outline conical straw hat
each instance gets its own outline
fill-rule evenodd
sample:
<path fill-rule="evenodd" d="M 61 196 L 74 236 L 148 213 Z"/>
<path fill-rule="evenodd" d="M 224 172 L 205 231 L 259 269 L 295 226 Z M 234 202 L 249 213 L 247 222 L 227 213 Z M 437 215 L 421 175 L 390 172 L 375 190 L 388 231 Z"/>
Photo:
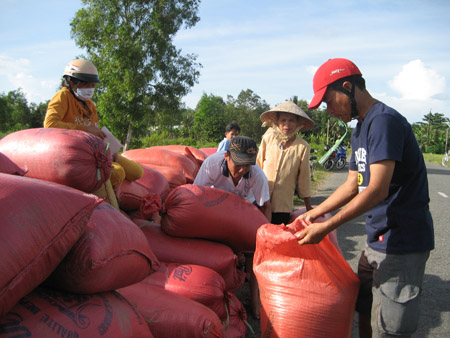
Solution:
<path fill-rule="evenodd" d="M 306 130 L 311 129 L 314 125 L 314 121 L 297 105 L 290 100 L 288 100 L 283 103 L 277 106 L 272 109 L 265 112 L 260 115 L 260 118 L 263 123 L 262 127 L 268 126 L 277 125 L 277 112 L 289 113 L 300 116 L 299 125 L 304 125 L 300 130 Z"/>

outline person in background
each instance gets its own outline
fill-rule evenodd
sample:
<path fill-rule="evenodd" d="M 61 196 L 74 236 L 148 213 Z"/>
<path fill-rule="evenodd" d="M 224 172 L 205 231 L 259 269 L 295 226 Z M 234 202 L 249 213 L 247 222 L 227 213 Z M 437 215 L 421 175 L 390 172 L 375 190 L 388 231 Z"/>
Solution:
<path fill-rule="evenodd" d="M 326 234 L 362 214 L 366 215 L 367 241 L 358 265 L 358 273 L 361 283 L 356 308 L 359 314 L 359 337 L 411 337 L 416 330 L 419 317 L 419 307 L 425 266 L 434 244 L 433 220 L 430 212 L 427 173 L 423 157 L 409 123 L 398 112 L 372 97 L 365 87 L 365 81 L 358 67 L 348 59 L 337 58 L 329 60 L 319 67 L 313 78 L 314 96 L 308 108 L 315 109 L 323 102 L 327 105 L 328 113 L 348 123 L 354 118 L 358 121 L 351 138 L 352 153 L 347 180 L 321 204 L 298 217 L 312 223 L 296 234 L 300 245 L 319 243 Z M 335 215 L 322 223 L 314 223 L 314 218 L 339 209 Z"/>
<path fill-rule="evenodd" d="M 200 168 L 193 183 L 197 185 L 213 187 L 233 193 L 256 205 L 270 222 L 271 218 L 271 211 L 269 190 L 267 178 L 262 170 L 256 163 L 256 158 L 258 150 L 255 141 L 248 137 L 242 136 L 237 136 L 232 139 L 229 147 L 226 152 L 218 152 L 207 157 Z M 260 319 L 260 305 L 258 285 L 256 278 L 253 271 L 253 254 L 246 254 L 245 262 L 246 270 L 250 275 L 249 279 L 252 303 L 252 310 L 253 314 L 256 319 Z"/>
<path fill-rule="evenodd" d="M 99 127 L 99 123 L 98 116 L 95 104 L 91 99 L 94 93 L 95 85 L 100 82 L 97 69 L 90 61 L 82 59 L 77 59 L 69 62 L 64 69 L 62 84 L 62 88 L 54 95 L 49 103 L 44 121 L 44 128 L 59 128 L 85 131 L 103 139 L 107 136 Z M 112 185 L 120 184 L 125 178 L 131 181 L 138 179 L 143 176 L 143 168 L 138 164 L 123 157 L 119 154 L 113 154 L 113 166 L 110 177 Z"/>
<path fill-rule="evenodd" d="M 263 170 L 268 179 L 272 212 L 271 223 L 276 224 L 288 224 L 293 207 L 293 198 L 297 188 L 298 196 L 303 199 L 307 210 L 311 210 L 311 183 L 309 159 L 310 155 L 310 145 L 298 135 L 299 131 L 312 128 L 314 123 L 303 110 L 290 100 L 289 100 L 260 115 L 263 125 L 270 127 L 263 136 L 257 158 L 257 163 Z"/>
<path fill-rule="evenodd" d="M 217 152 L 226 151 L 228 151 L 227 150 L 232 139 L 240 134 L 240 129 L 239 125 L 235 122 L 230 122 L 232 123 L 227 124 L 225 132 L 225 137 L 219 144 L 217 150 Z"/>

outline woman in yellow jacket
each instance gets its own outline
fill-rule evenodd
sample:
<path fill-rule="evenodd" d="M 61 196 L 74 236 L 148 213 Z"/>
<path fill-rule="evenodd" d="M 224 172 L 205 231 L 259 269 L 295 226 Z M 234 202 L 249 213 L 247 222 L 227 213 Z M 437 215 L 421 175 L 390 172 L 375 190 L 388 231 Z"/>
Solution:
<path fill-rule="evenodd" d="M 89 60 L 77 59 L 68 63 L 64 70 L 62 84 L 62 89 L 55 94 L 49 103 L 44 122 L 44 128 L 58 128 L 80 130 L 93 134 L 103 139 L 107 136 L 99 127 L 98 115 L 95 104 L 91 99 L 94 92 L 96 83 L 100 82 L 97 69 Z M 125 178 L 131 181 L 138 179 L 143 175 L 143 168 L 138 164 L 125 158 L 118 154 L 113 154 L 114 160 L 110 178 L 112 185 L 121 184 Z"/>

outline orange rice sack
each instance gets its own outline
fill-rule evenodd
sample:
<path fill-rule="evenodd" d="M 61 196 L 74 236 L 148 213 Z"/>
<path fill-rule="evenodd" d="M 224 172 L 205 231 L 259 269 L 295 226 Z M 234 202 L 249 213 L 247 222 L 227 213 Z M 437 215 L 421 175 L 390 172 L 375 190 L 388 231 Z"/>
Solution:
<path fill-rule="evenodd" d="M 359 279 L 331 241 L 326 236 L 319 244 L 300 246 L 294 234 L 304 228 L 305 222 L 297 220 L 287 226 L 268 224 L 263 226 L 258 230 L 253 269 L 257 278 L 259 287 L 262 307 L 261 312 L 261 336 L 269 337 L 350 337 L 352 329 L 355 304 L 359 288 Z"/>
<path fill-rule="evenodd" d="M 217 147 L 210 147 L 208 148 L 200 148 L 201 151 L 207 156 L 211 155 L 217 152 Z"/>
<path fill-rule="evenodd" d="M 267 223 L 267 219 L 257 207 L 235 194 L 216 188 L 188 184 L 176 188 L 167 196 L 165 203 L 165 209 L 161 217 L 161 228 L 166 233 L 173 236 L 214 240 L 225 244 L 232 248 L 234 252 L 246 251 L 251 252 L 255 250 L 256 238 L 256 232 L 261 225 Z"/>
<path fill-rule="evenodd" d="M 141 165 L 143 169 L 143 176 L 139 179 L 135 181 L 146 187 L 150 192 L 158 194 L 160 197 L 163 203 L 165 199 L 170 190 L 169 183 L 165 176 L 157 170 L 145 165 Z"/>
<path fill-rule="evenodd" d="M 100 202 L 96 196 L 87 194 L 80 191 L 53 183 L 14 175 L 0 174 L 0 258 L 0 318 L 7 313 L 16 303 L 19 299 L 28 293 L 45 280 L 63 259 L 82 234 L 95 207 Z"/>
<path fill-rule="evenodd" d="M 231 293 L 226 291 L 224 280 L 218 273 L 211 269 L 197 265 L 187 264 L 182 265 L 178 264 L 168 264 L 162 263 L 159 271 L 155 272 L 144 279 L 143 283 L 163 288 L 164 289 L 184 296 L 200 303 L 212 309 L 218 316 L 221 320 L 226 321 L 229 313 L 229 300 Z"/>
<path fill-rule="evenodd" d="M 89 133 L 83 131 L 53 128 L 37 128 L 18 131 L 8 135 L 0 140 L 0 151 L 7 156 L 20 167 L 28 171 L 25 176 L 57 183 L 90 193 L 98 190 L 105 181 L 109 178 L 112 166 L 112 160 L 110 152 L 103 140 Z"/>
<path fill-rule="evenodd" d="M 91 295 L 78 295 L 56 291 L 42 287 L 39 287 L 25 296 L 4 316 L 0 318 L 0 337 L 39 337 L 58 338 L 65 337 L 69 338 L 82 337 L 143 338 L 149 338 L 153 337 L 144 319 L 136 310 L 129 301 L 117 292 L 110 292 Z"/>
<path fill-rule="evenodd" d="M 129 150 L 123 153 L 122 156 L 144 165 L 151 165 L 171 167 L 178 169 L 183 173 L 186 179 L 187 183 L 192 183 L 199 169 L 199 164 L 184 155 L 165 149 L 151 147 L 153 148 L 137 149 Z"/>
<path fill-rule="evenodd" d="M 153 251 L 160 261 L 167 263 L 190 264 L 200 265 L 211 269 L 219 273 L 223 278 L 228 291 L 233 292 L 239 289 L 244 282 L 244 275 L 243 271 L 237 269 L 238 260 L 231 248 L 224 244 L 212 241 L 192 238 L 183 238 L 170 236 L 163 232 L 159 224 L 155 223 L 138 221 L 134 219 L 135 223 L 137 223 L 146 237 Z"/>
<path fill-rule="evenodd" d="M 336 247 L 343 256 L 342 251 L 338 242 L 337 235 L 337 229 L 336 229 L 332 231 L 327 235 L 327 236 Z M 306 208 L 304 207 L 292 211 L 289 222 L 293 223 L 297 217 L 306 212 Z M 315 221 L 318 222 L 323 222 L 331 218 L 333 216 L 329 213 L 317 218 Z"/>
<path fill-rule="evenodd" d="M 165 149 L 179 153 L 187 157 L 192 159 L 197 162 L 200 167 L 205 159 L 206 159 L 207 155 L 201 150 L 194 147 L 182 145 L 166 145 L 162 146 L 155 146 L 151 148 L 160 148 Z"/>
<path fill-rule="evenodd" d="M 224 331 L 223 324 L 213 310 L 197 302 L 180 295 L 155 286 L 149 285 L 142 282 L 117 290 L 134 305 L 138 311 L 145 319 L 152 333 L 155 338 L 167 338 L 171 337 L 184 338 L 218 338 L 224 336 Z"/>
<path fill-rule="evenodd" d="M 0 173 L 24 176 L 23 175 L 27 172 L 21 168 L 11 160 L 5 155 L 4 154 L 0 152 Z"/>
<path fill-rule="evenodd" d="M 159 267 L 159 263 L 141 230 L 130 220 L 105 201 L 94 210 L 84 233 L 50 277 L 46 283 L 53 287 L 71 292 L 87 294 L 112 290 L 139 282 Z"/>
<path fill-rule="evenodd" d="M 140 218 L 147 219 L 153 219 L 157 218 L 162 207 L 161 198 L 159 194 L 153 193 L 143 185 L 135 181 L 131 182 L 125 179 L 121 184 L 114 187 L 120 209 L 128 212 L 137 211 Z"/>

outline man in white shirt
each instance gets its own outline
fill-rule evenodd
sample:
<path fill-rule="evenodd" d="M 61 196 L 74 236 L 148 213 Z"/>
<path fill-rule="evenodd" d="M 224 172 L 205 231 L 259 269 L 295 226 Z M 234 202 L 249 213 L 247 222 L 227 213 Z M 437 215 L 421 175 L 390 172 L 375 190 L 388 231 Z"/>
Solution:
<path fill-rule="evenodd" d="M 242 136 L 237 136 L 232 139 L 226 152 L 218 152 L 211 155 L 204 161 L 194 181 L 196 185 L 213 187 L 231 192 L 247 200 L 257 206 L 270 222 L 271 220 L 271 211 L 268 181 L 262 169 L 256 164 L 256 160 L 258 149 L 254 140 L 248 137 Z M 253 271 L 253 254 L 246 254 L 245 264 L 249 277 L 253 316 L 258 320 L 260 317 L 260 304 L 258 284 Z"/>
<path fill-rule="evenodd" d="M 208 186 L 231 192 L 243 198 L 256 205 L 270 222 L 271 218 L 270 197 L 267 178 L 262 170 L 256 163 L 257 147 L 255 142 L 251 138 L 243 136 L 239 136 L 232 139 L 229 148 L 226 152 L 218 152 L 211 155 L 204 161 L 194 181 L 195 185 Z"/>

